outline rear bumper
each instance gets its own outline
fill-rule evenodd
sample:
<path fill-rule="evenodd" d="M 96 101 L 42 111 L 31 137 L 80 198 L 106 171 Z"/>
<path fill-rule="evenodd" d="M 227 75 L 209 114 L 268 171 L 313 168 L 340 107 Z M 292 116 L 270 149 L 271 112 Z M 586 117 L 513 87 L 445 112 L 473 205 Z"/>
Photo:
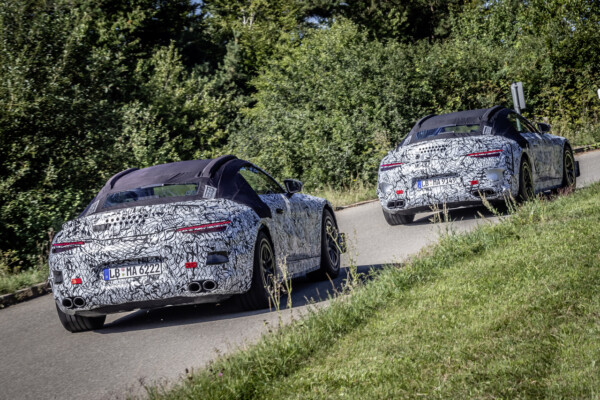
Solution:
<path fill-rule="evenodd" d="M 150 240 L 146 237 L 135 238 L 128 241 L 118 239 L 102 242 L 90 242 L 79 248 L 58 254 L 52 254 L 50 260 L 50 282 L 55 300 L 62 311 L 68 314 L 90 315 L 131 310 L 135 308 L 149 308 L 170 305 L 215 302 L 249 290 L 252 275 L 253 255 L 253 245 L 244 241 L 234 242 L 218 234 L 210 240 L 204 236 L 187 235 L 181 240 Z M 160 274 L 105 281 L 105 269 L 110 268 L 127 270 L 127 265 L 148 265 L 158 263 L 162 266 Z M 227 254 L 225 262 L 208 264 L 208 255 L 216 252 Z M 186 269 L 186 264 L 195 265 Z"/>
<path fill-rule="evenodd" d="M 484 204 L 482 198 L 492 202 L 505 199 L 511 195 L 510 186 L 500 181 L 492 183 L 487 183 L 483 185 L 454 187 L 450 189 L 441 187 L 426 189 L 414 189 L 400 195 L 393 195 L 386 197 L 380 197 L 380 202 L 384 210 L 391 214 L 409 215 L 421 212 L 427 212 L 435 209 L 452 208 Z"/>
<path fill-rule="evenodd" d="M 177 274 L 165 266 L 161 275 L 130 278 L 114 281 L 104 281 L 101 277 L 88 275 L 77 286 L 71 283 L 72 276 L 81 276 L 80 272 L 65 272 L 62 284 L 52 283 L 53 296 L 60 309 L 67 314 L 89 316 L 128 311 L 139 308 L 150 308 L 186 304 L 195 304 L 217 302 L 248 290 L 251 278 L 251 259 L 248 264 L 237 264 L 231 263 L 199 266 L 194 269 L 185 270 L 181 265 Z"/>

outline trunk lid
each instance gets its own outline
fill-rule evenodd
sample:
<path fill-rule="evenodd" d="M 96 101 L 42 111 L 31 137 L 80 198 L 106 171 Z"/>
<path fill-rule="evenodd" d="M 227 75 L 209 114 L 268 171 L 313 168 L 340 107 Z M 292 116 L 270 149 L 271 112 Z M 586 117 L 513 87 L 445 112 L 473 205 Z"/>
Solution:
<path fill-rule="evenodd" d="M 99 213 L 69 221 L 63 224 L 61 231 L 54 237 L 54 243 L 76 241 L 103 240 L 107 239 L 136 237 L 155 234 L 164 231 L 226 220 L 229 220 L 235 211 L 245 207 L 228 200 L 220 199 L 214 199 L 156 205 L 125 208 Z"/>

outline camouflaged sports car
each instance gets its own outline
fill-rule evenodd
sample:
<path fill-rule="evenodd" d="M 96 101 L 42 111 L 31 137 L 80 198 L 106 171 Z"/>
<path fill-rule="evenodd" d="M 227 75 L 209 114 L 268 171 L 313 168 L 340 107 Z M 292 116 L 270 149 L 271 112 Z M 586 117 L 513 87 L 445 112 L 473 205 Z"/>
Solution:
<path fill-rule="evenodd" d="M 65 223 L 54 239 L 51 247 L 49 279 L 60 320 L 67 330 L 74 332 L 101 328 L 108 313 L 172 305 L 217 302 L 236 295 L 247 310 L 267 307 L 274 293 L 273 286 L 284 277 L 291 278 L 306 274 L 315 279 L 335 278 L 339 272 L 343 235 L 338 233 L 336 219 L 330 204 L 324 199 L 298 193 L 302 187 L 301 181 L 284 180 L 285 189 L 264 171 L 248 162 L 227 155 L 211 160 L 193 160 L 122 171 L 111 178 L 78 218 Z"/>
<path fill-rule="evenodd" d="M 429 115 L 419 120 L 401 143 L 382 160 L 379 170 L 377 193 L 387 222 L 391 225 L 406 224 L 414 220 L 415 213 L 445 206 L 449 208 L 470 205 L 482 204 L 482 196 L 491 201 L 504 200 L 508 197 L 527 201 L 537 193 L 563 187 L 574 187 L 579 173 L 578 163 L 574 160 L 572 148 L 566 138 L 549 134 L 550 126 L 539 122 L 536 127 L 519 114 L 499 106 L 488 109 L 472 110 L 436 116 Z"/>

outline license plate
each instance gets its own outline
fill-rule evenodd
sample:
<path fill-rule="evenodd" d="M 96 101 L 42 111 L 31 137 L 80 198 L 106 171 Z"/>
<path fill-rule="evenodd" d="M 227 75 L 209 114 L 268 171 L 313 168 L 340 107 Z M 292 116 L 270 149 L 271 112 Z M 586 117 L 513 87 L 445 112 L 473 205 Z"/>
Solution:
<path fill-rule="evenodd" d="M 152 264 L 136 265 L 113 268 L 108 268 L 104 269 L 103 273 L 105 281 L 109 281 L 123 279 L 146 276 L 151 275 L 157 275 L 161 273 L 162 269 L 161 264 L 157 263 Z"/>
<path fill-rule="evenodd" d="M 434 178 L 423 180 L 418 181 L 418 188 L 421 189 L 439 186 L 460 184 L 460 177 L 437 177 L 439 178 Z"/>

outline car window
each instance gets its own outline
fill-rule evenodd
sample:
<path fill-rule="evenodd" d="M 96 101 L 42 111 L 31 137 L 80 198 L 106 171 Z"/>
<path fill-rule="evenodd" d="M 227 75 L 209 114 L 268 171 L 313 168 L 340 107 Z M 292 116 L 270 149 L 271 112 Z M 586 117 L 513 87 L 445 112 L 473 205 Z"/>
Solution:
<path fill-rule="evenodd" d="M 159 199 L 173 197 L 195 196 L 198 191 L 198 183 L 191 183 L 189 184 L 161 184 L 135 188 L 111 194 L 107 197 L 103 207 L 105 208 L 126 203 L 131 203 L 151 199 Z"/>
<path fill-rule="evenodd" d="M 414 136 L 414 140 L 422 140 L 428 137 L 436 136 L 442 134 L 455 133 L 453 134 L 465 135 L 477 133 L 479 129 L 479 125 L 470 124 L 472 125 L 452 125 L 439 127 L 425 130 L 417 132 Z"/>
<path fill-rule="evenodd" d="M 239 170 L 239 173 L 246 181 L 258 195 L 265 194 L 272 194 L 285 193 L 281 187 L 277 182 L 261 171 L 256 168 L 252 167 L 244 167 Z"/>
<path fill-rule="evenodd" d="M 537 131 L 529 122 L 522 117 L 513 113 L 509 113 L 507 118 L 519 133 L 525 133 L 529 132 L 536 133 Z"/>
<path fill-rule="evenodd" d="M 528 121 L 523 118 L 519 118 L 523 121 L 527 128 L 529 132 L 534 132 L 538 133 L 538 130 L 535 128 L 533 124 L 532 124 Z"/>

